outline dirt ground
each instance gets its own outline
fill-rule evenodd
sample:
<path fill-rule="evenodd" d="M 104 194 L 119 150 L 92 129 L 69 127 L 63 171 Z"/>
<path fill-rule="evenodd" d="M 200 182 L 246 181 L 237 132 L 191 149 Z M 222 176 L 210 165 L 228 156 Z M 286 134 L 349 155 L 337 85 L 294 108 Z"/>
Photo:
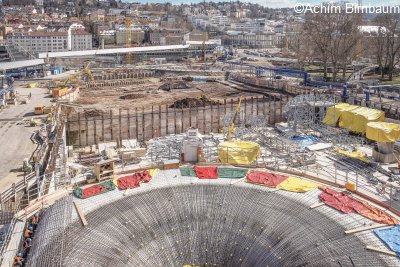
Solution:
<path fill-rule="evenodd" d="M 172 105 L 177 101 L 187 98 L 199 98 L 203 95 L 208 99 L 212 101 L 222 101 L 225 99 L 236 98 L 240 96 L 263 96 L 259 94 L 243 92 L 217 82 L 202 83 L 194 82 L 186 82 L 189 88 L 185 89 L 172 89 L 169 91 L 161 90 L 160 86 L 165 84 L 157 79 L 148 79 L 144 84 L 121 86 L 117 88 L 108 87 L 98 88 L 92 88 L 82 89 L 80 97 L 76 103 L 80 105 L 85 109 L 98 110 L 117 110 L 121 108 L 128 108 L 132 109 L 145 107 L 146 110 L 151 110 L 151 106 L 166 105 Z"/>

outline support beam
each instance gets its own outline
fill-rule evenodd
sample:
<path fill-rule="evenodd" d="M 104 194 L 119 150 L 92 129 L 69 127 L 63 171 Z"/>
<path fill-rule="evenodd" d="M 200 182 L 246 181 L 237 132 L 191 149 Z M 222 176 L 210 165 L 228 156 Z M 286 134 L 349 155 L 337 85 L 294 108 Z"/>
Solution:
<path fill-rule="evenodd" d="M 325 203 L 323 202 L 319 202 L 321 203 L 317 203 L 310 206 L 310 209 L 312 209 L 325 205 Z"/>
<path fill-rule="evenodd" d="M 394 252 L 390 250 L 371 246 L 366 246 L 367 251 L 368 250 L 377 252 L 392 256 L 396 256 L 398 255 Z"/>
<path fill-rule="evenodd" d="M 73 201 L 75 208 L 80 218 L 83 225 L 84 226 L 86 226 L 88 223 L 86 219 L 82 209 L 78 202 L 77 201 Z"/>
<path fill-rule="evenodd" d="M 379 228 L 386 227 L 389 225 L 383 224 L 374 224 L 372 225 L 366 226 L 352 229 L 348 230 L 345 231 L 345 234 L 351 234 L 360 232 L 374 229 Z"/>

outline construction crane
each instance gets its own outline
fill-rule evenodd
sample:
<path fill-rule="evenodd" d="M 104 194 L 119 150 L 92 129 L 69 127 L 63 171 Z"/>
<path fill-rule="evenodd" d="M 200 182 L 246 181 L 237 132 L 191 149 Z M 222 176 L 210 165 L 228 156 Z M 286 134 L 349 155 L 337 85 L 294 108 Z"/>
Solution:
<path fill-rule="evenodd" d="M 127 17 L 125 17 L 126 36 L 126 47 L 129 48 L 130 48 L 132 43 L 132 39 L 131 30 L 132 22 L 131 18 Z M 126 62 L 127 64 L 131 64 L 132 62 L 132 53 L 130 52 L 128 52 L 126 56 Z"/>
<path fill-rule="evenodd" d="M 243 98 L 243 96 L 240 97 L 240 98 L 237 106 L 233 117 L 229 126 L 229 127 L 227 135 L 226 141 L 230 141 L 231 140 L 231 136 L 234 131 L 234 127 L 235 125 L 234 123 L 236 119 L 238 114 L 240 111 L 241 102 Z"/>

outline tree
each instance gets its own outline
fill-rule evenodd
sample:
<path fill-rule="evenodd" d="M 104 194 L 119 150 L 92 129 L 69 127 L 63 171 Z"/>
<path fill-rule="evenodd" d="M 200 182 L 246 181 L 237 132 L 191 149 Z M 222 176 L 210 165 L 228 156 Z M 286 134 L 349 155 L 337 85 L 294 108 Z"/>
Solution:
<path fill-rule="evenodd" d="M 395 66 L 399 63 L 400 51 L 400 14 L 383 14 L 378 16 L 375 21 L 378 24 L 379 28 L 375 42 L 376 42 L 376 49 L 378 62 L 377 62 L 380 67 L 382 77 L 384 77 L 384 70 L 387 70 L 388 79 L 391 81 L 393 80 L 393 75 L 395 70 Z"/>
<path fill-rule="evenodd" d="M 307 13 L 304 25 L 304 32 L 308 38 L 302 38 L 303 46 L 312 47 L 312 54 L 309 56 L 319 60 L 322 64 L 325 79 L 328 79 L 328 66 L 331 66 L 332 70 L 332 78 L 336 79 L 341 69 L 342 71 L 342 78 L 345 79 L 348 64 L 358 56 L 357 46 L 362 37 L 359 31 L 359 27 L 361 23 L 360 17 L 355 14 L 349 14 L 345 13 L 345 8 L 341 8 L 341 12 L 313 13 Z M 332 4 L 326 3 L 326 7 L 332 7 Z"/>

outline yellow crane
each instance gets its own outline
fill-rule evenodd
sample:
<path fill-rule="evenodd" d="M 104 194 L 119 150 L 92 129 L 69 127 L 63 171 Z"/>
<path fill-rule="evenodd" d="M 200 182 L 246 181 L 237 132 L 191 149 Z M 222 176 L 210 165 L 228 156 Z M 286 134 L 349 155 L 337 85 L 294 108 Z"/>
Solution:
<path fill-rule="evenodd" d="M 231 136 L 234 131 L 234 127 L 235 125 L 234 123 L 236 119 L 238 114 L 240 111 L 241 102 L 243 98 L 243 96 L 240 97 L 240 98 L 237 106 L 233 117 L 230 124 L 227 135 L 226 141 L 230 141 L 231 140 Z"/>
<path fill-rule="evenodd" d="M 126 36 L 126 47 L 129 48 L 131 47 L 132 40 L 131 29 L 132 23 L 131 18 L 127 17 L 125 17 Z M 131 64 L 132 60 L 132 56 L 131 52 L 128 52 L 126 58 L 126 62 L 127 64 Z"/>

